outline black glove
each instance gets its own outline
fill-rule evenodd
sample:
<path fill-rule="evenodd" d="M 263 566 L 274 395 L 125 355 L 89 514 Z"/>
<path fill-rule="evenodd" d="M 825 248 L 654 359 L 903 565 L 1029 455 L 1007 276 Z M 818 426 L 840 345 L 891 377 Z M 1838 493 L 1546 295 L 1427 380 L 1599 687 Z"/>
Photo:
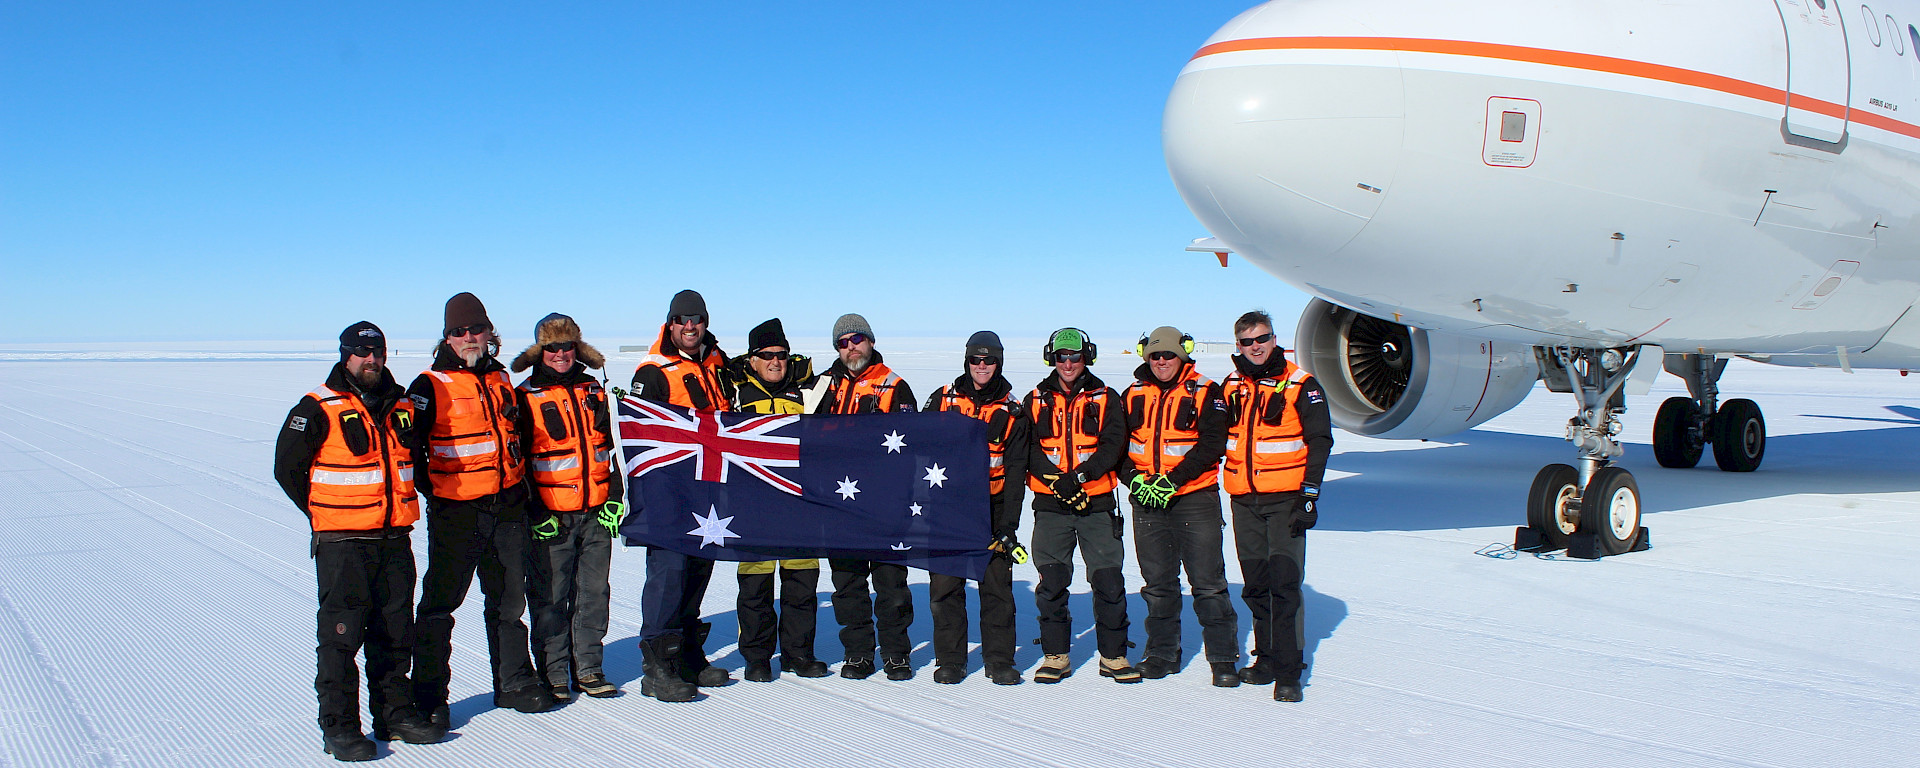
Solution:
<path fill-rule="evenodd" d="M 1018 541 L 1012 533 L 1000 534 L 988 547 L 991 551 L 1007 555 L 1016 564 L 1026 564 L 1029 560 L 1029 553 Z"/>
<path fill-rule="evenodd" d="M 1306 531 L 1313 528 L 1317 523 L 1316 499 L 1312 497 L 1306 497 L 1297 502 L 1294 511 L 1291 529 L 1292 537 L 1297 538 L 1302 537 Z"/>
<path fill-rule="evenodd" d="M 1072 476 L 1058 475 L 1046 475 L 1042 477 L 1059 503 L 1068 508 L 1077 511 L 1086 510 L 1089 500 L 1077 475 Z"/>

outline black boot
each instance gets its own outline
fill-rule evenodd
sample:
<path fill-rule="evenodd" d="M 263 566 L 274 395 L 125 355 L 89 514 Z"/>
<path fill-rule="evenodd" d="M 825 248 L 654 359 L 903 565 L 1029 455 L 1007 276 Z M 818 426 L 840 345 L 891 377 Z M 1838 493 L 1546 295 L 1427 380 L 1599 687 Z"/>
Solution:
<path fill-rule="evenodd" d="M 859 680 L 868 678 L 877 670 L 872 656 L 854 656 L 846 659 L 840 669 L 840 676 L 845 679 L 852 679 Z"/>
<path fill-rule="evenodd" d="M 937 666 L 933 674 L 934 682 L 940 684 L 958 684 L 966 677 L 966 668 L 964 664 L 944 664 Z"/>
<path fill-rule="evenodd" d="M 911 680 L 915 674 L 908 657 L 893 657 L 885 659 L 883 665 L 887 678 L 892 681 L 900 681 Z"/>
<path fill-rule="evenodd" d="M 997 685 L 1016 685 L 1024 682 L 1020 672 L 1011 665 L 1003 664 L 987 664 L 986 669 L 986 675 L 990 681 Z"/>
<path fill-rule="evenodd" d="M 373 738 L 379 741 L 391 741 L 397 738 L 411 744 L 430 744 L 444 741 L 448 729 L 443 725 L 437 725 L 412 706 L 397 707 L 374 725 Z"/>
<path fill-rule="evenodd" d="M 348 762 L 370 761 L 376 757 L 375 743 L 359 732 L 356 725 L 352 731 L 342 729 L 324 733 L 323 748 L 326 753 L 332 755 L 336 760 Z"/>
<path fill-rule="evenodd" d="M 494 695 L 494 702 L 496 707 L 513 709 L 523 713 L 538 713 L 548 711 L 559 704 L 547 683 L 535 681 L 510 691 L 498 692 Z"/>
<path fill-rule="evenodd" d="M 802 678 L 817 678 L 829 676 L 832 672 L 827 664 L 816 659 L 796 657 L 783 654 L 781 665 L 782 671 L 791 672 Z"/>
<path fill-rule="evenodd" d="M 1216 687 L 1230 688 L 1239 686 L 1242 681 L 1234 662 L 1214 662 L 1210 663 L 1212 673 L 1212 684 Z"/>
<path fill-rule="evenodd" d="M 1251 685 L 1265 685 L 1274 682 L 1277 676 L 1277 663 L 1269 656 L 1255 656 L 1255 662 L 1239 671 L 1239 676 L 1242 682 Z"/>
<path fill-rule="evenodd" d="M 774 674 L 770 661 L 748 661 L 742 678 L 751 682 L 773 682 Z"/>
<path fill-rule="evenodd" d="M 1155 656 L 1147 656 L 1138 667 L 1141 676 L 1147 679 L 1162 679 L 1177 670 L 1178 662 Z"/>
<path fill-rule="evenodd" d="M 1276 684 L 1274 691 L 1274 700 L 1281 702 L 1303 702 L 1303 690 L 1301 684 L 1296 681 L 1281 681 Z"/>
<path fill-rule="evenodd" d="M 1282 702 L 1299 702 L 1303 700 L 1303 692 L 1300 678 L 1305 669 L 1303 653 L 1293 653 L 1289 658 L 1279 661 L 1276 666 L 1276 683 L 1274 691 L 1274 700 Z"/>
<path fill-rule="evenodd" d="M 664 702 L 680 702 L 693 701 L 698 693 L 696 685 L 682 678 L 682 639 L 679 635 L 668 634 L 643 643 L 643 674 L 641 689 L 642 694 Z"/>
<path fill-rule="evenodd" d="M 712 627 L 711 622 L 699 622 L 687 640 L 684 649 L 684 664 L 681 678 L 700 687 L 721 687 L 734 682 L 725 669 L 712 665 L 704 654 L 704 645 Z"/>

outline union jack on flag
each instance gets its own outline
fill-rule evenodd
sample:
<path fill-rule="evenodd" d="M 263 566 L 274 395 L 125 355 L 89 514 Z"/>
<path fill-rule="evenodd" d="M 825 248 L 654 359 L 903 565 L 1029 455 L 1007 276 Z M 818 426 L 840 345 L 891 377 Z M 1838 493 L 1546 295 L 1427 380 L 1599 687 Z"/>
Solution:
<path fill-rule="evenodd" d="M 695 464 L 694 477 L 700 480 L 726 483 L 730 468 L 736 466 L 781 491 L 797 496 L 803 494 L 801 483 L 781 472 L 800 466 L 800 439 L 797 435 L 798 415 L 764 415 L 729 424 L 717 412 L 681 410 L 633 397 L 623 399 L 618 425 L 628 476 L 638 478 L 654 470 L 691 459 Z"/>

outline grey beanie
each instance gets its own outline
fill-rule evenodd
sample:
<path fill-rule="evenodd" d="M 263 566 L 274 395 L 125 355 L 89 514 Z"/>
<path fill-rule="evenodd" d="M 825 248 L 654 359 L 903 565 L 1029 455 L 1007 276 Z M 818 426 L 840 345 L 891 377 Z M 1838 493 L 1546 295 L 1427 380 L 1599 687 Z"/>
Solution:
<path fill-rule="evenodd" d="M 831 338 L 836 342 L 842 337 L 850 333 L 859 333 L 865 335 L 869 340 L 877 342 L 877 338 L 873 332 L 870 325 L 865 318 L 858 314 L 849 313 L 842 316 L 835 321 Z"/>

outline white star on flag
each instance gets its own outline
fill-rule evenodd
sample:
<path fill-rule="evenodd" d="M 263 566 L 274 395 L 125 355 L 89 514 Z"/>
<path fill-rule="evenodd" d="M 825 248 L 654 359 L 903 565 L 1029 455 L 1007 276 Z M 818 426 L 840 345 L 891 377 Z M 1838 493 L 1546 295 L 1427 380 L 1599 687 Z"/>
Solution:
<path fill-rule="evenodd" d="M 838 488 L 837 493 L 844 499 L 849 500 L 853 500 L 860 490 L 857 486 L 857 482 L 849 477 L 838 482 Z"/>
<path fill-rule="evenodd" d="M 909 508 L 913 516 L 920 516 L 923 514 L 921 505 L 916 502 L 911 504 Z"/>
<path fill-rule="evenodd" d="M 943 487 L 943 483 L 946 479 L 945 470 L 936 463 L 927 469 L 927 473 L 923 480 L 929 482 L 931 487 Z"/>
<path fill-rule="evenodd" d="M 726 538 L 739 538 L 740 536 L 730 531 L 728 526 L 733 517 L 718 517 L 716 508 L 710 507 L 709 516 L 703 517 L 695 513 L 694 518 L 699 524 L 697 528 L 687 532 L 687 535 L 702 537 L 701 548 L 710 544 L 726 547 Z"/>
<path fill-rule="evenodd" d="M 898 453 L 904 445 L 904 435 L 899 434 L 896 430 L 884 436 L 883 445 L 889 453 Z"/>

